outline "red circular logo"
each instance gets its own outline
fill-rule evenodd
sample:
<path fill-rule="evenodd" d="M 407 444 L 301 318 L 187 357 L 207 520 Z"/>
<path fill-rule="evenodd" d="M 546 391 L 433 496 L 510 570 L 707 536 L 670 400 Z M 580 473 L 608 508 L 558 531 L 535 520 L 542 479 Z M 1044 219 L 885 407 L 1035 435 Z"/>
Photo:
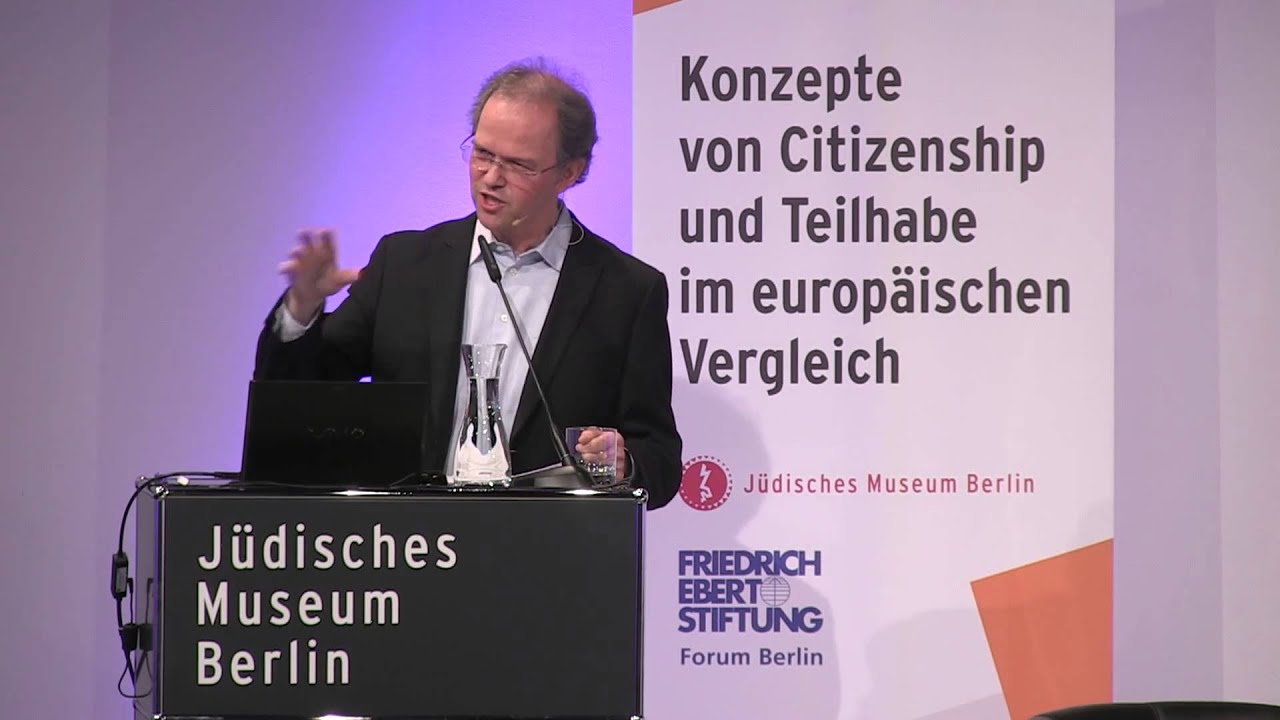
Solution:
<path fill-rule="evenodd" d="M 723 505 L 730 495 L 732 485 L 731 476 L 723 464 L 716 458 L 708 456 L 698 456 L 685 463 L 679 494 L 686 504 L 695 510 L 706 511 L 713 510 Z"/>

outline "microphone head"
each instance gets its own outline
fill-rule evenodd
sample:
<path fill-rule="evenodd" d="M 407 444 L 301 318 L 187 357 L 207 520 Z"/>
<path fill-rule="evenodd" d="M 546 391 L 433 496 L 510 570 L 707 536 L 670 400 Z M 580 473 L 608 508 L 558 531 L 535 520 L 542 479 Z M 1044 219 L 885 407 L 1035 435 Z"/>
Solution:
<path fill-rule="evenodd" d="M 482 258 L 491 281 L 499 284 L 501 277 L 501 273 L 495 258 L 491 247 L 486 237 L 482 234 L 477 237 Z"/>

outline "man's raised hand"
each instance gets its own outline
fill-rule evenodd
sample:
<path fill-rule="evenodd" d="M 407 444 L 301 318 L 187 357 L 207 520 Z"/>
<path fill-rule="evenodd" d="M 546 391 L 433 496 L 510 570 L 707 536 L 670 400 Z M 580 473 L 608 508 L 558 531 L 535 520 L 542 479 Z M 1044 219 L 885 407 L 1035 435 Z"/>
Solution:
<path fill-rule="evenodd" d="M 309 323 L 322 308 L 327 298 L 337 293 L 355 281 L 359 275 L 359 269 L 341 269 L 338 264 L 337 242 L 332 230 L 300 230 L 297 246 L 290 252 L 288 259 L 280 264 L 279 271 L 288 278 L 290 286 L 285 299 L 287 309 L 294 319 L 301 323 Z"/>

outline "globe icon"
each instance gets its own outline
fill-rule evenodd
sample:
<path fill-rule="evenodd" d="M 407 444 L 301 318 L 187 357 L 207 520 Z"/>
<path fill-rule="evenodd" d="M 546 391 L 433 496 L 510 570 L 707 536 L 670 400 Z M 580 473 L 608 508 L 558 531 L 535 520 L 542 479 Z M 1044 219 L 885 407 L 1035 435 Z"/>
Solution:
<path fill-rule="evenodd" d="M 776 607 L 780 606 L 787 602 L 790 596 L 790 587 L 788 582 L 780 576 L 768 576 L 762 579 L 759 595 L 762 602 L 767 606 Z"/>

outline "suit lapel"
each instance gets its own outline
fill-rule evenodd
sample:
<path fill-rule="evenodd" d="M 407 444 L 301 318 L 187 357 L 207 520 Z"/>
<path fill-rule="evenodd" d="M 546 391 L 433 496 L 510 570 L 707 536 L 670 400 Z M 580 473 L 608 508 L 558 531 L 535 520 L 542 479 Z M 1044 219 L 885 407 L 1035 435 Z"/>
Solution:
<path fill-rule="evenodd" d="M 533 366 L 548 395 L 562 356 L 589 305 L 600 275 L 603 250 L 597 243 L 604 242 L 585 230 L 581 241 L 570 246 L 566 255 L 544 326 L 534 349 Z M 510 433 L 513 443 L 541 403 L 531 374 L 526 376 L 520 403 Z"/>
<path fill-rule="evenodd" d="M 430 264 L 432 305 L 426 309 L 429 320 L 430 372 L 429 377 L 432 389 L 432 417 L 435 427 L 445 429 L 445 433 L 437 433 L 437 437 L 443 437 L 442 450 L 447 450 L 447 443 L 451 440 L 458 374 L 461 362 L 460 352 L 464 319 L 469 258 L 475 219 L 474 214 L 450 229 L 442 244 L 442 256 L 432 259 Z"/>

